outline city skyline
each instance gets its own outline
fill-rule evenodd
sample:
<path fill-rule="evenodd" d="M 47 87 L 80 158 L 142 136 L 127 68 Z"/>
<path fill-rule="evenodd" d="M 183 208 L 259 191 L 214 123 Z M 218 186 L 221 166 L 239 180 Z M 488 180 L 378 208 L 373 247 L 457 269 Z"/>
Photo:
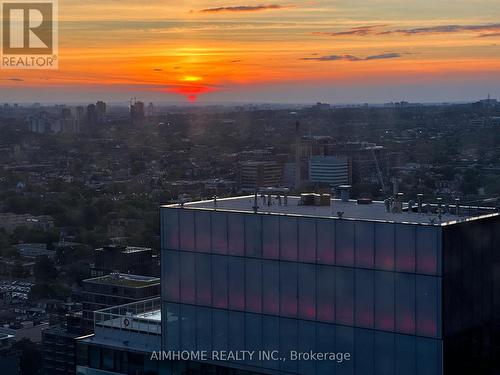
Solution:
<path fill-rule="evenodd" d="M 370 1 L 364 0 L 353 4 L 346 1 L 217 1 L 186 1 L 181 5 L 153 0 L 146 5 L 127 1 L 76 2 L 72 0 L 60 3 L 60 41 L 59 70 L 50 71 L 26 70 L 0 70 L 0 92 L 5 101 L 26 102 L 87 102 L 101 96 L 112 102 L 125 102 L 134 95 L 145 101 L 182 103 L 197 101 L 201 103 L 240 102 L 307 103 L 319 101 L 335 103 L 378 103 L 403 100 L 425 102 L 471 101 L 489 95 L 499 97 L 500 69 L 500 24 L 494 17 L 500 10 L 498 2 L 492 0 L 423 2 L 408 1 L 403 4 L 392 0 Z"/>

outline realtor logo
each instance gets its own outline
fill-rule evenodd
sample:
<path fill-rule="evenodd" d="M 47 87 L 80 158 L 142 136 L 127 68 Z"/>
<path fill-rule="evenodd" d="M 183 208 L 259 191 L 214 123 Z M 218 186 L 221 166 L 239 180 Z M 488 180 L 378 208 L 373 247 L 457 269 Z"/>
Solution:
<path fill-rule="evenodd" d="M 1 39 L 2 45 L 1 67 L 7 69 L 57 69 L 57 59 L 58 45 L 57 0 L 47 0 L 43 1 L 33 0 L 29 2 L 14 0 L 6 0 L 1 2 L 2 28 L 2 35 Z"/>

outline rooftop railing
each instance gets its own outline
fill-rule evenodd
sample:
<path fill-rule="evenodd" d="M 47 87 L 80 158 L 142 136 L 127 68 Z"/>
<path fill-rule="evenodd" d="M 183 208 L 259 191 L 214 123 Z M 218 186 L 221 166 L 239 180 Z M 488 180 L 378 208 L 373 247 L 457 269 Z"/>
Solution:
<path fill-rule="evenodd" d="M 99 310 L 94 312 L 94 331 L 99 327 L 157 335 L 161 335 L 161 321 L 158 317 L 161 306 L 160 298 L 146 300 Z"/>

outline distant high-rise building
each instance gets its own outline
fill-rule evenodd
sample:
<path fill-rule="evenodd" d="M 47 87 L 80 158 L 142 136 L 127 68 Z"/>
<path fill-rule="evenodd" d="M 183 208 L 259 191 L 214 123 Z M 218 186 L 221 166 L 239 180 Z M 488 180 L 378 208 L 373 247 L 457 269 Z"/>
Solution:
<path fill-rule="evenodd" d="M 132 103 L 130 107 L 130 116 L 132 125 L 139 125 L 143 124 L 145 116 L 145 114 L 144 103 L 140 101 L 135 101 L 137 102 Z"/>
<path fill-rule="evenodd" d="M 276 187 L 280 185 L 283 169 L 279 163 L 272 161 L 250 161 L 248 162 L 244 162 L 240 164 L 239 179 L 239 185 L 241 190 L 253 190 L 260 187 Z"/>
<path fill-rule="evenodd" d="M 85 121 L 85 110 L 83 106 L 77 106 L 75 109 L 75 117 L 76 125 L 79 131 L 81 131 L 84 125 Z"/>
<path fill-rule="evenodd" d="M 315 183 L 328 185 L 332 187 L 336 187 L 342 185 L 346 185 L 350 183 L 350 164 L 348 158 L 332 156 L 312 156 L 309 161 L 309 181 Z"/>
<path fill-rule="evenodd" d="M 154 104 L 151 102 L 150 102 L 147 108 L 146 112 L 146 116 L 150 116 L 149 117 L 154 115 Z"/>
<path fill-rule="evenodd" d="M 159 271 L 154 269 L 154 260 L 151 248 L 109 245 L 94 250 L 94 266 L 91 268 L 92 276 L 100 276 L 109 274 L 113 272 L 130 273 L 132 274 L 152 276 Z"/>
<path fill-rule="evenodd" d="M 102 101 L 98 101 L 96 104 L 97 119 L 98 123 L 103 123 L 105 120 L 106 115 L 107 111 L 107 107 L 106 103 Z"/>
<path fill-rule="evenodd" d="M 96 125 L 98 121 L 97 110 L 96 105 L 94 104 L 89 104 L 87 107 L 87 124 L 91 126 Z"/>

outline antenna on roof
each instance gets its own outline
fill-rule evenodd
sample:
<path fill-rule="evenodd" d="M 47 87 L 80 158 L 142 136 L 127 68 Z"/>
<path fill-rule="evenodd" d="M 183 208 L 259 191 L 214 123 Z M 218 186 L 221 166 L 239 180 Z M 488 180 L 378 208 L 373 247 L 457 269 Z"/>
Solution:
<path fill-rule="evenodd" d="M 254 194 L 254 206 L 252 207 L 254 211 L 254 213 L 257 213 L 259 208 L 258 205 L 258 190 L 256 187 Z"/>

